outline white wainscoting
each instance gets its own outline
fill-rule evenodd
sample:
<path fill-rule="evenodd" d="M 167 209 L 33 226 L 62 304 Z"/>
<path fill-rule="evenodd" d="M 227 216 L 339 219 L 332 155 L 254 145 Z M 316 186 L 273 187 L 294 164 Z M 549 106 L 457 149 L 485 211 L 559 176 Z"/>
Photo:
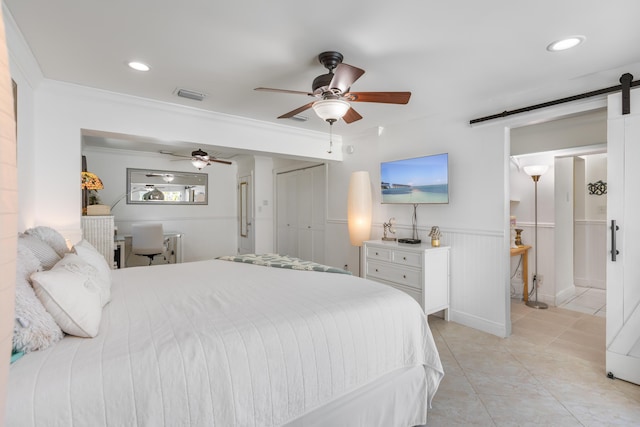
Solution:
<path fill-rule="evenodd" d="M 440 229 L 444 232 L 441 241 L 442 245 L 451 247 L 450 270 L 450 316 L 452 321 L 490 333 L 500 336 L 507 336 L 505 297 L 505 289 L 506 283 L 504 275 L 506 270 L 505 262 L 509 255 L 505 250 L 505 235 L 501 232 L 482 231 L 472 230 L 454 230 Z"/>
<path fill-rule="evenodd" d="M 608 237 L 607 224 L 605 220 L 581 220 L 575 222 L 575 238 L 574 269 L 575 273 L 574 282 L 576 286 L 606 289 L 607 235 Z"/>
<path fill-rule="evenodd" d="M 459 229 L 448 229 L 441 227 L 441 245 L 451 247 L 450 260 L 450 319 L 455 322 L 502 337 L 507 336 L 506 313 L 505 301 L 508 283 L 506 264 L 508 256 L 504 233 L 496 231 L 490 231 Z M 346 220 L 334 219 L 327 221 L 327 264 L 341 268 L 346 264 L 353 273 L 357 275 L 358 269 L 358 248 L 350 246 Z M 409 225 L 397 224 L 397 236 L 405 237 L 410 235 L 411 229 Z M 373 223 L 371 239 L 379 239 L 382 234 L 382 223 Z M 418 228 L 418 235 L 423 241 L 427 240 L 431 226 Z"/>

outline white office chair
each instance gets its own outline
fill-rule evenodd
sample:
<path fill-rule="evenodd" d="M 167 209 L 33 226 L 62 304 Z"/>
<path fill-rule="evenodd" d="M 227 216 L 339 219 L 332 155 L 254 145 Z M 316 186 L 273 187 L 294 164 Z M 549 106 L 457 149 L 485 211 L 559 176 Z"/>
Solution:
<path fill-rule="evenodd" d="M 147 224 L 132 224 L 132 253 L 136 255 L 149 257 L 149 265 L 151 265 L 155 256 L 162 255 L 165 251 L 165 245 L 163 227 L 162 223 L 151 223 Z"/>

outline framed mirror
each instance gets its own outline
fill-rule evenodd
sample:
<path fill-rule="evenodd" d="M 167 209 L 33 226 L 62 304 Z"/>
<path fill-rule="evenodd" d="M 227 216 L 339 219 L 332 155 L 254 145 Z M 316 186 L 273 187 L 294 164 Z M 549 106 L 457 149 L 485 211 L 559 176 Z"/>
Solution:
<path fill-rule="evenodd" d="M 208 205 L 208 174 L 204 173 L 160 170 L 127 168 L 127 189 L 126 204 L 185 204 Z"/>

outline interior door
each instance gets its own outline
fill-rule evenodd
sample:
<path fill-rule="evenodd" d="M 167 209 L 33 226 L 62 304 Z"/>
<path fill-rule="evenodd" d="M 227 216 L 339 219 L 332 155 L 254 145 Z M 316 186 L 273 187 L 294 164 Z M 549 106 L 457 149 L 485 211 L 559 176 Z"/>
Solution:
<path fill-rule="evenodd" d="M 635 383 L 640 385 L 640 203 L 640 193 L 636 185 L 640 182 L 640 169 L 637 164 L 640 158 L 640 89 L 631 92 L 631 114 L 622 115 L 621 94 L 610 95 L 608 102 L 608 149 L 607 216 L 610 236 L 608 243 L 607 280 L 606 371 L 618 378 Z"/>
<path fill-rule="evenodd" d="M 239 253 L 244 254 L 253 253 L 254 249 L 253 228 L 252 224 L 253 214 L 252 201 L 253 197 L 252 192 L 252 178 L 250 174 L 239 178 L 238 189 L 239 189 L 238 198 L 239 207 L 238 211 L 239 227 Z"/>

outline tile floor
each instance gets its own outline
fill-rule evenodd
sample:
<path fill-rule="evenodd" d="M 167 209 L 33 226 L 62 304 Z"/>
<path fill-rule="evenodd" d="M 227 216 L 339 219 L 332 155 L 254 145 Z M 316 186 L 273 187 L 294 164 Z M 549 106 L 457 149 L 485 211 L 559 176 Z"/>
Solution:
<path fill-rule="evenodd" d="M 512 336 L 504 339 L 431 316 L 429 322 L 444 365 L 446 374 L 434 399 L 433 406 L 428 415 L 428 426 L 526 426 L 533 425 L 556 426 L 640 426 L 640 387 L 620 380 L 611 380 L 606 377 L 604 364 L 605 350 L 605 318 L 561 308 L 552 307 L 547 310 L 531 309 L 515 299 L 512 303 Z"/>
<path fill-rule="evenodd" d="M 594 315 L 601 317 L 606 317 L 606 290 L 598 289 L 594 288 L 576 287 L 575 295 L 559 307 L 571 310 Z"/>

